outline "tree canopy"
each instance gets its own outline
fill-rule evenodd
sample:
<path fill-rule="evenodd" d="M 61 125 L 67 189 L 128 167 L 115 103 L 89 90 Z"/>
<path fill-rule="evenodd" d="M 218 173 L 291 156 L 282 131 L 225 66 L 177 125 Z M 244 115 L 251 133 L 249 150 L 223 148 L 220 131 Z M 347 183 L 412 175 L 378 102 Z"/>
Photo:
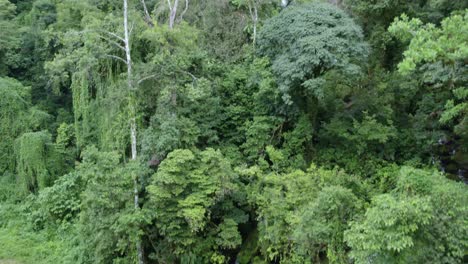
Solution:
<path fill-rule="evenodd" d="M 468 132 L 467 121 L 468 1 L 439 0 L 404 1 L 387 0 L 0 0 L 0 219 L 0 263 L 129 264 L 172 263 L 257 264 L 434 263 L 447 264 L 466 263 L 468 256 Z"/>

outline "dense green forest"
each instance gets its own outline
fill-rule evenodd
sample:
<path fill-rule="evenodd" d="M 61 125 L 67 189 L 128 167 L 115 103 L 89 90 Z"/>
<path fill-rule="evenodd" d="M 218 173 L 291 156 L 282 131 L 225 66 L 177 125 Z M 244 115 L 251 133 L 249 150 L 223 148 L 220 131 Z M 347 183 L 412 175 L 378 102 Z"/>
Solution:
<path fill-rule="evenodd" d="M 456 0 L 71 0 L 0 0 L 0 263 L 29 264 L 230 263 L 234 264 L 345 263 L 445 264 L 468 263 L 468 1 Z"/>

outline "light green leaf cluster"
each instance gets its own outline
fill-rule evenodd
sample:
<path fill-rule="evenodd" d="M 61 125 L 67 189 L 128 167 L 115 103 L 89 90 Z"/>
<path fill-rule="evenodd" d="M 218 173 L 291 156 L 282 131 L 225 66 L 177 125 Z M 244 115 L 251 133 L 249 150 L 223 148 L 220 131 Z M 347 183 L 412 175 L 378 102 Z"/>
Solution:
<path fill-rule="evenodd" d="M 346 258 L 346 246 L 341 235 L 347 227 L 347 223 L 352 220 L 355 214 L 359 211 L 361 202 L 358 197 L 364 187 L 359 183 L 358 179 L 339 170 L 324 170 L 313 165 L 306 171 L 296 171 L 285 174 L 270 173 L 259 179 L 257 190 L 253 192 L 251 200 L 258 206 L 258 225 L 260 246 L 264 256 L 270 261 L 278 261 L 282 263 L 295 263 L 294 261 L 305 263 L 312 260 L 318 260 L 321 252 L 326 251 L 330 260 L 341 264 Z"/>
<path fill-rule="evenodd" d="M 433 63 L 437 61 L 441 61 L 445 64 L 453 64 L 460 60 L 465 60 L 468 56 L 468 38 L 465 32 L 468 31 L 468 9 L 459 14 L 455 14 L 443 20 L 440 27 L 430 24 L 423 25 L 421 20 L 414 18 L 410 20 L 408 16 L 404 15 L 395 19 L 394 23 L 389 28 L 389 32 L 398 38 L 404 41 L 410 40 L 409 48 L 404 53 L 404 60 L 398 65 L 400 73 L 407 74 L 416 69 L 416 67 L 423 63 Z"/>
<path fill-rule="evenodd" d="M 465 224 L 468 211 L 465 204 L 467 200 L 466 187 L 461 184 L 450 182 L 445 179 L 438 173 L 416 169 L 409 167 L 402 167 L 398 179 L 395 194 L 383 194 L 374 197 L 369 209 L 361 220 L 352 222 L 350 229 L 345 232 L 345 238 L 352 250 L 350 255 L 358 263 L 366 263 L 370 261 L 400 263 L 414 262 L 447 263 L 458 263 L 458 259 L 463 255 L 466 248 L 466 235 L 468 231 Z"/>

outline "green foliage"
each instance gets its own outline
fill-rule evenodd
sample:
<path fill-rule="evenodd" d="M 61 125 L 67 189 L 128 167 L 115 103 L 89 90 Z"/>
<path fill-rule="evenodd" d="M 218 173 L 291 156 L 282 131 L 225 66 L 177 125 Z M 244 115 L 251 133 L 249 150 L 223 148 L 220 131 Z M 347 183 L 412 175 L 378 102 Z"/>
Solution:
<path fill-rule="evenodd" d="M 68 194 L 76 200 L 81 199 L 78 229 L 78 246 L 80 250 L 75 253 L 80 254 L 74 257 L 80 259 L 82 263 L 128 263 L 136 259 L 135 247 L 136 235 L 140 233 L 140 225 L 143 220 L 142 214 L 134 209 L 133 198 L 133 177 L 138 177 L 146 171 L 137 164 L 120 165 L 120 156 L 114 152 L 99 152 L 96 148 L 90 147 L 83 154 L 83 161 L 77 169 L 79 179 L 69 178 L 73 183 L 78 185 L 80 181 L 85 183 L 84 188 L 78 197 L 73 194 L 73 189 L 78 188 L 73 185 L 69 187 L 63 183 L 62 188 L 71 188 L 72 193 Z M 72 213 L 77 210 L 72 203 L 67 210 Z"/>
<path fill-rule="evenodd" d="M 347 235 L 347 241 L 353 249 L 351 256 L 355 258 L 358 263 L 367 263 L 371 257 L 379 262 L 389 262 L 404 263 L 404 259 L 398 257 L 406 254 L 399 254 L 393 259 L 393 252 L 398 253 L 412 247 L 415 244 L 412 238 L 417 230 L 428 224 L 431 218 L 432 209 L 427 199 L 420 198 L 404 199 L 396 199 L 387 193 L 374 198 L 370 209 L 367 210 L 365 219 L 362 223 L 354 224 Z M 407 254 L 414 254 L 410 249 Z"/>
<path fill-rule="evenodd" d="M 418 19 L 410 19 L 405 14 L 395 20 L 388 30 L 401 41 L 409 41 L 409 46 L 405 52 L 403 61 L 398 65 L 399 71 L 402 75 L 415 74 L 420 75 L 423 82 L 430 87 L 421 101 L 421 115 L 436 112 L 437 119 L 431 122 L 449 137 L 459 137 L 457 144 L 463 145 L 467 142 L 466 131 L 467 116 L 466 93 L 467 71 L 464 65 L 468 56 L 467 35 L 466 37 L 468 11 L 466 10 L 454 13 L 449 17 L 445 18 L 438 27 L 430 23 L 424 24 Z"/>
<path fill-rule="evenodd" d="M 15 15 L 16 11 L 16 6 L 7 0 L 0 0 L 0 30 L 3 36 L 0 40 L 0 74 L 4 74 L 8 71 L 8 67 L 14 65 L 16 60 L 19 59 L 15 55 L 15 49 L 19 48 L 20 44 L 20 38 L 19 31 L 14 29 L 20 26 L 13 19 Z"/>
<path fill-rule="evenodd" d="M 7 263 L 15 264 L 24 263 L 33 263 L 42 264 L 63 262 L 62 255 L 65 249 L 63 246 L 63 241 L 45 232 L 38 233 L 36 232 L 25 232 L 25 225 L 17 224 L 15 226 L 11 225 L 7 228 L 0 228 L 0 258 Z"/>
<path fill-rule="evenodd" d="M 438 24 L 444 18 L 450 15 L 450 13 L 456 10 L 462 10 L 468 7 L 468 4 L 464 1 L 437 0 L 419 1 L 381 0 L 344 0 L 344 4 L 355 16 L 357 20 L 363 28 L 369 42 L 373 48 L 373 53 L 371 57 L 372 62 L 378 67 L 382 66 L 387 69 L 391 69 L 401 60 L 402 46 L 392 40 L 392 36 L 387 30 L 394 19 L 404 13 L 412 17 L 417 17 L 423 21 Z"/>
<path fill-rule="evenodd" d="M 295 263 L 294 261 L 304 262 L 314 260 L 315 262 L 320 261 L 320 254 L 327 252 L 328 260 L 340 263 L 346 259 L 345 253 L 346 249 L 342 235 L 348 223 L 359 211 L 364 188 L 357 178 L 346 174 L 342 171 L 321 169 L 313 165 L 306 172 L 298 171 L 287 174 L 280 174 L 272 173 L 264 176 L 259 180 L 257 188 L 251 194 L 251 199 L 257 206 L 259 237 L 259 241 L 263 255 L 270 261 L 279 261 L 283 263 Z"/>
<path fill-rule="evenodd" d="M 30 221 L 27 210 L 25 210 L 25 204 L 20 204 L 9 196 L 9 199 L 0 203 L 0 234 L 0 261 L 9 263 L 10 260 L 12 264 L 21 263 L 36 263 L 40 264 L 53 263 L 62 263 L 63 252 L 66 250 L 65 241 L 55 230 L 35 230 L 33 225 Z M 2 177 L 2 188 L 4 183 L 5 177 Z"/>
<path fill-rule="evenodd" d="M 221 0 L 213 2 L 201 1 L 197 0 L 191 2 L 188 10 L 183 19 L 200 29 L 204 33 L 201 45 L 207 52 L 222 61 L 235 61 L 240 58 L 242 58 L 245 51 L 244 46 L 251 30 L 251 22 L 249 11 L 245 9 L 240 10 L 237 5 L 233 4 L 233 0 Z M 265 13 L 260 12 L 260 17 L 266 13 L 270 14 L 268 4 L 265 8 Z"/>
<path fill-rule="evenodd" d="M 246 137 L 246 142 L 241 146 L 244 150 L 245 156 L 249 159 L 254 159 L 263 154 L 266 146 L 271 144 L 274 137 L 275 131 L 280 124 L 280 120 L 277 120 L 273 117 L 266 117 L 260 116 L 254 118 L 252 122 L 246 121 L 245 128 L 246 126 L 246 130 L 244 133 Z"/>
<path fill-rule="evenodd" d="M 17 139 L 15 145 L 15 150 L 17 163 L 18 183 L 22 186 L 24 193 L 32 192 L 36 192 L 39 190 L 51 185 L 53 183 L 54 177 L 49 169 L 48 162 L 48 158 L 51 152 L 51 135 L 47 132 L 42 131 L 38 132 L 26 133 Z"/>
<path fill-rule="evenodd" d="M 129 43 L 124 40 L 124 0 L 0 0 L 0 218 L 0 260 L 16 263 L 115 264 L 137 263 L 141 252 L 146 263 L 255 263 L 461 263 L 467 257 L 467 186 L 446 178 L 466 180 L 468 161 L 466 36 L 467 1 L 433 0 L 416 1 L 384 0 L 300 0 L 289 1 L 271 0 L 178 0 L 174 28 L 167 27 L 170 6 L 163 0 L 127 1 Z M 440 167 L 453 175 L 438 173 L 434 167 Z"/>
<path fill-rule="evenodd" d="M 242 203 L 241 187 L 236 180 L 237 176 L 232 170 L 228 160 L 224 158 L 220 152 L 211 149 L 194 153 L 189 150 L 176 150 L 170 153 L 160 166 L 156 174 L 152 176 L 150 184 L 147 188 L 149 193 L 149 201 L 145 208 L 153 217 L 157 233 L 163 238 L 155 242 L 159 253 L 156 257 L 158 261 L 168 261 L 172 259 L 183 259 L 189 255 L 195 255 L 202 259 L 219 254 L 222 249 L 231 249 L 239 247 L 241 239 L 238 229 L 238 225 L 247 221 L 247 215 L 234 204 Z M 166 247 L 174 248 L 172 252 L 163 252 Z"/>
<path fill-rule="evenodd" d="M 466 206 L 466 186 L 451 182 L 444 178 L 440 174 L 408 167 L 402 167 L 397 183 L 397 194 L 383 194 L 374 197 L 370 207 L 362 220 L 353 222 L 350 230 L 345 233 L 346 240 L 352 249 L 351 256 L 359 263 L 366 263 L 372 260 L 380 262 L 405 263 L 411 262 L 416 263 L 422 262 L 441 263 L 459 263 L 463 257 L 467 242 L 466 237 L 468 230 L 466 226 L 466 216 L 468 212 Z"/>
<path fill-rule="evenodd" d="M 321 89 L 324 82 L 323 74 L 335 68 L 351 74 L 356 74 L 360 69 L 355 63 L 355 59 L 364 58 L 366 53 L 366 46 L 363 41 L 362 33 L 360 29 L 345 12 L 332 5 L 319 3 L 312 4 L 292 6 L 270 20 L 266 22 L 259 34 L 258 45 L 260 54 L 269 57 L 272 61 L 272 69 L 277 77 L 280 89 L 286 102 L 291 103 L 302 97 L 311 97 L 322 98 L 325 92 Z"/>
<path fill-rule="evenodd" d="M 8 78 L 0 78 L 0 92 L 2 96 L 0 100 L 0 133 L 2 137 L 1 143 L 0 166 L 0 171 L 2 174 L 8 171 L 13 172 L 15 167 L 14 150 L 14 139 L 28 130 L 28 126 L 25 120 L 27 117 L 27 112 L 29 105 L 29 89 L 23 86 L 16 80 Z"/>
<path fill-rule="evenodd" d="M 324 126 L 325 131 L 324 132 L 328 137 L 339 138 L 343 138 L 345 141 L 345 145 L 349 146 L 350 144 L 357 154 L 360 155 L 372 148 L 374 146 L 386 143 L 392 138 L 396 137 L 395 129 L 392 124 L 392 120 L 387 120 L 388 125 L 380 123 L 376 120 L 375 116 L 370 116 L 366 111 L 363 115 L 363 119 L 361 122 L 355 119 L 352 120 L 352 126 L 349 124 L 343 124 L 343 121 L 338 119 L 332 119 L 329 123 Z"/>
<path fill-rule="evenodd" d="M 84 182 L 79 172 L 73 172 L 63 176 L 56 180 L 53 186 L 42 189 L 32 204 L 32 210 L 31 219 L 37 227 L 42 227 L 48 225 L 54 226 L 55 225 L 65 224 L 68 222 L 72 222 L 77 217 L 80 210 L 81 200 L 80 195 L 84 188 Z"/>
<path fill-rule="evenodd" d="M 52 185 L 56 178 L 60 175 L 68 171 L 70 164 L 66 164 L 68 152 L 60 145 L 52 143 L 52 137 L 50 133 L 46 131 L 40 131 L 38 132 L 31 132 L 25 133 L 16 139 L 15 144 L 16 170 L 18 183 L 21 187 L 24 193 L 35 193 L 39 190 Z"/>
<path fill-rule="evenodd" d="M 399 71 L 405 74 L 415 69 L 418 64 L 425 63 L 432 63 L 437 61 L 441 61 L 445 64 L 453 64 L 458 60 L 466 58 L 468 55 L 467 37 L 464 33 L 468 28 L 466 20 L 468 15 L 468 11 L 461 15 L 454 15 L 442 21 L 441 27 L 437 28 L 432 24 L 428 24 L 423 27 L 422 22 L 418 19 L 409 20 L 408 16 L 402 14 L 401 18 L 396 18 L 393 24 L 389 27 L 389 31 L 403 41 L 411 40 L 408 50 L 404 52 L 404 59 L 399 65 Z"/>
<path fill-rule="evenodd" d="M 355 196 L 351 190 L 338 186 L 330 186 L 324 188 L 319 192 L 315 201 L 303 207 L 301 214 L 299 217 L 299 222 L 294 231 L 294 239 L 298 246 L 298 251 L 306 256 L 314 256 L 315 260 L 319 258 L 319 254 L 323 249 L 326 244 L 327 257 L 330 263 L 346 263 L 347 259 L 346 252 L 347 248 L 343 238 L 343 233 L 347 228 L 349 221 L 359 213 L 362 202 Z"/>
<path fill-rule="evenodd" d="M 204 51 L 196 47 L 200 41 L 200 33 L 195 28 L 185 25 L 180 25 L 172 30 L 165 27 L 158 27 L 146 29 L 139 40 L 139 45 L 146 47 L 143 51 L 144 61 L 138 66 L 142 80 L 139 91 L 141 106 L 147 109 L 145 116 L 149 120 L 149 125 L 143 133 L 142 144 L 142 150 L 144 155 L 149 158 L 156 155 L 160 160 L 173 150 L 179 148 L 191 148 L 202 145 L 211 145 L 218 142 L 219 136 L 215 128 L 220 125 L 220 100 L 215 91 L 214 82 L 210 80 L 208 70 L 211 66 L 211 62 L 207 59 Z M 144 78 L 148 76 L 157 76 L 153 78 Z"/>

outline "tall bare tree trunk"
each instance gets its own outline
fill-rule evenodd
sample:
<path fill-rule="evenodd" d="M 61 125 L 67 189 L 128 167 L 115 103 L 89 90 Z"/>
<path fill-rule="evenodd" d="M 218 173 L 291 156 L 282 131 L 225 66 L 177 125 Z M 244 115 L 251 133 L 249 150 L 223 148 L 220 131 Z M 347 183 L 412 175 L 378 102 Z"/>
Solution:
<path fill-rule="evenodd" d="M 128 24 L 128 0 L 123 0 L 124 8 L 123 7 L 124 17 L 124 45 L 126 57 L 127 73 L 127 79 L 128 91 L 130 94 L 129 104 L 130 112 L 130 125 L 131 147 L 131 160 L 134 161 L 137 159 L 137 136 L 136 115 L 136 111 L 134 94 L 135 90 L 133 83 L 132 64 L 131 56 L 130 35 Z M 134 206 L 137 211 L 139 208 L 139 197 L 138 180 L 136 176 L 134 176 Z M 138 236 L 136 244 L 138 259 L 138 264 L 144 264 L 144 255 L 142 246 L 140 238 Z"/>
<path fill-rule="evenodd" d="M 255 48 L 257 32 L 258 16 L 258 12 L 257 1 L 255 0 L 253 0 L 251 4 L 249 1 L 249 9 L 253 24 L 253 45 Z"/>
<path fill-rule="evenodd" d="M 171 0 L 167 0 L 169 4 L 170 11 L 169 18 L 169 28 L 172 30 L 174 27 L 176 16 L 178 4 L 178 0 L 174 0 L 172 7 L 171 4 Z M 176 110 L 177 102 L 177 92 L 174 88 L 171 91 L 171 98 L 170 98 L 172 106 L 173 106 L 173 110 L 171 114 L 174 119 L 177 118 Z M 185 9 L 181 15 L 181 20 L 183 15 L 183 14 L 187 11 Z M 188 1 L 186 0 L 186 9 L 188 6 Z"/>
<path fill-rule="evenodd" d="M 177 11 L 178 5 L 178 1 L 180 0 L 174 0 L 174 2 L 171 6 L 171 0 L 167 0 L 169 5 L 170 12 L 169 17 L 169 28 L 172 29 L 173 29 L 175 22 Z"/>

